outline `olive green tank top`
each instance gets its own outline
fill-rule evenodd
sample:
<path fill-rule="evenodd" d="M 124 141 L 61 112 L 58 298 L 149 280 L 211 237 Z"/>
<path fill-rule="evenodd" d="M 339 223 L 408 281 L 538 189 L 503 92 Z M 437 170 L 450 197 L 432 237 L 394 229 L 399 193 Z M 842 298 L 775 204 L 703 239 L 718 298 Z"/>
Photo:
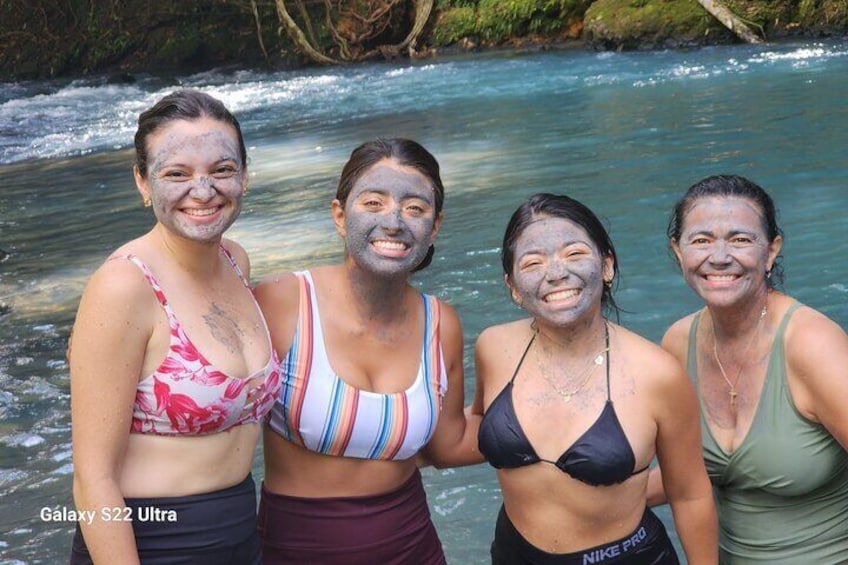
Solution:
<path fill-rule="evenodd" d="M 749 432 L 735 451 L 729 454 L 717 444 L 708 427 L 698 384 L 695 339 L 701 313 L 695 316 L 689 334 L 687 370 L 701 402 L 702 443 L 706 467 L 712 483 L 719 517 L 720 559 L 723 565 L 761 564 L 782 565 L 822 565 L 848 563 L 848 454 L 822 425 L 807 420 L 796 409 L 787 386 L 783 337 L 791 314 L 801 305 L 795 302 L 782 318 L 774 338 L 763 388 Z"/>

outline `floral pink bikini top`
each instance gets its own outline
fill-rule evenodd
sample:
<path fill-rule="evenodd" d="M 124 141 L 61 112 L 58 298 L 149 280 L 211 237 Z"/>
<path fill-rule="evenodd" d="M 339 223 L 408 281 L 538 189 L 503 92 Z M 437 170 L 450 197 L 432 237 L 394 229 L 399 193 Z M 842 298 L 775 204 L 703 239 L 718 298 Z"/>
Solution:
<path fill-rule="evenodd" d="M 131 433 L 166 435 L 202 435 L 224 431 L 236 425 L 260 422 L 273 406 L 280 389 L 280 375 L 278 358 L 268 338 L 271 355 L 266 366 L 247 378 L 232 377 L 215 368 L 197 349 L 186 335 L 153 274 L 136 255 L 121 255 L 111 259 L 128 259 L 141 269 L 166 313 L 170 329 L 170 347 L 166 358 L 156 370 L 138 383 L 131 426 Z M 222 251 L 253 297 L 253 292 L 234 259 L 222 246 Z"/>

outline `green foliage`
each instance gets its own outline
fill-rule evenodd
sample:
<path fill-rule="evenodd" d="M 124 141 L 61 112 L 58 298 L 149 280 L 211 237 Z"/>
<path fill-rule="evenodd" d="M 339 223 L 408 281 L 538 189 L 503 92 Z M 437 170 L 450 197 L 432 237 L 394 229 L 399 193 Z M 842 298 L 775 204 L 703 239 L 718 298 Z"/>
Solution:
<path fill-rule="evenodd" d="M 238 0 L 208 0 L 185 2 L 152 2 L 144 0 L 0 0 L 0 79 L 63 76 L 114 71 L 118 69 L 157 69 L 220 64 L 237 60 L 252 61 L 261 60 L 255 21 L 248 3 Z M 276 33 L 277 19 L 274 4 L 259 2 L 260 17 L 264 23 L 262 33 L 267 49 L 272 55 L 282 53 L 289 47 Z"/>
<path fill-rule="evenodd" d="M 480 0 L 478 6 L 478 31 L 480 36 L 492 42 L 502 42 L 511 38 L 527 34 L 552 34 L 561 30 L 572 22 L 581 19 L 591 0 Z"/>
<path fill-rule="evenodd" d="M 730 41 L 733 35 L 694 0 L 596 0 L 585 13 L 584 24 L 584 35 L 588 41 L 610 49 L 630 49 Z"/>
<path fill-rule="evenodd" d="M 476 8 L 478 4 L 478 0 L 438 0 L 436 3 L 437 9 L 442 10 L 452 8 L 460 8 L 465 7 L 472 8 Z"/>
<path fill-rule="evenodd" d="M 135 0 L 0 0 L 0 80 L 31 78 L 127 70 L 207 67 L 226 63 L 288 65 L 302 62 L 287 35 L 281 31 L 274 1 L 264 0 L 256 2 L 262 30 L 258 30 L 248 0 L 199 0 L 168 2 Z M 531 36 L 551 38 L 577 37 L 582 32 L 584 38 L 607 48 L 646 48 L 735 41 L 734 35 L 715 20 L 694 0 L 436 0 L 437 19 L 427 40 L 435 46 L 453 44 L 465 37 L 488 46 Z M 768 38 L 786 34 L 845 34 L 848 29 L 848 0 L 725 0 L 731 10 L 754 27 L 762 26 Z M 312 34 L 319 46 L 333 46 L 333 37 L 324 17 L 325 4 L 320 0 L 303 2 L 313 21 Z M 395 18 L 386 33 L 406 33 L 407 19 Z M 353 0 L 331 4 L 358 5 L 368 0 Z M 300 21 L 300 11 L 292 9 L 293 16 Z M 413 0 L 406 0 L 407 14 Z"/>
<path fill-rule="evenodd" d="M 526 33 L 529 22 L 533 13 L 537 8 L 538 0 L 481 0 L 478 7 L 479 15 L 479 30 L 482 37 L 490 41 L 501 42 L 512 36 L 519 35 Z"/>
<path fill-rule="evenodd" d="M 442 0 L 439 4 L 440 16 L 433 30 L 431 38 L 435 45 L 447 45 L 456 42 L 465 37 L 481 39 L 489 43 L 497 44 L 529 34 L 538 35 L 555 35 L 575 23 L 579 23 L 592 0 Z"/>
<path fill-rule="evenodd" d="M 798 5 L 798 15 L 801 20 L 811 20 L 818 15 L 817 4 L 818 4 L 817 0 L 801 0 Z"/>
<path fill-rule="evenodd" d="M 119 29 L 117 25 L 121 21 L 107 22 L 104 26 L 93 20 L 88 23 L 88 33 L 86 39 L 87 50 L 82 60 L 83 64 L 83 70 L 87 72 L 93 69 L 97 69 L 109 64 L 121 57 L 133 46 L 131 34 L 127 31 Z M 110 27 L 108 23 L 116 23 L 115 27 Z"/>
<path fill-rule="evenodd" d="M 824 26 L 830 31 L 837 33 L 841 30 L 848 30 L 848 3 L 844 0 L 822 0 L 821 5 L 822 21 Z"/>
<path fill-rule="evenodd" d="M 798 5 L 796 21 L 802 28 L 807 29 L 817 30 L 825 34 L 839 33 L 848 27 L 848 2 L 844 0 L 801 0 Z"/>
<path fill-rule="evenodd" d="M 439 46 L 448 45 L 456 42 L 465 37 L 474 37 L 477 33 L 477 21 L 476 10 L 472 7 L 456 7 L 442 12 L 440 17 L 434 29 L 431 37 L 434 45 Z"/>
<path fill-rule="evenodd" d="M 732 12 L 750 27 L 762 29 L 769 35 L 774 26 L 791 23 L 794 19 L 795 6 L 799 3 L 794 0 L 781 0 L 766 2 L 752 2 L 748 0 L 729 0 L 726 5 Z"/>
<path fill-rule="evenodd" d="M 548 0 L 543 3 L 542 9 L 536 12 L 531 20 L 530 27 L 530 31 L 534 33 L 554 33 L 562 29 L 572 23 L 581 21 L 592 0 Z"/>

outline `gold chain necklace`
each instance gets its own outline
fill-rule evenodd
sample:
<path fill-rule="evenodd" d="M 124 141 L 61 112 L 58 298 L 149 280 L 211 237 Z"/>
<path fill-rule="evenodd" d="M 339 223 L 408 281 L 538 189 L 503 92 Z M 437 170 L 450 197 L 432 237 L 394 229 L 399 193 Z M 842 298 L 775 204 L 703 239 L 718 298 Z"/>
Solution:
<path fill-rule="evenodd" d="M 546 381 L 557 394 L 563 398 L 564 402 L 568 403 L 577 394 L 583 390 L 593 373 L 592 369 L 603 364 L 605 355 L 609 350 L 609 338 L 608 327 L 605 320 L 604 326 L 605 342 L 605 347 L 599 351 L 597 355 L 589 359 L 578 378 L 580 382 L 574 389 L 568 390 L 561 387 L 551 378 L 546 369 L 542 367 L 537 356 L 537 366 L 539 367 L 542 378 Z M 538 328 L 535 328 L 538 334 Z"/>
<path fill-rule="evenodd" d="M 735 406 L 738 393 L 736 389 L 743 373 L 746 357 L 758 335 L 764 318 L 766 316 L 768 308 L 768 298 L 766 303 L 762 309 L 755 329 L 742 355 L 742 361 L 740 364 L 735 381 L 731 382 L 720 360 L 718 352 L 714 320 L 712 320 L 713 350 L 713 356 L 723 377 L 729 388 L 728 392 L 731 406 Z"/>

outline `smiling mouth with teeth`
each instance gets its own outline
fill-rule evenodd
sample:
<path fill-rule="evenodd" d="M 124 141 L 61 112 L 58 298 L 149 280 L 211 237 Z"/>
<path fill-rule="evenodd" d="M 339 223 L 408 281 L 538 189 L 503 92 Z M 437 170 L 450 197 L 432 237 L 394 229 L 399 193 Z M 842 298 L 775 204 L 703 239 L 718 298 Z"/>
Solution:
<path fill-rule="evenodd" d="M 212 215 L 217 212 L 220 208 L 216 206 L 215 208 L 195 209 L 185 209 L 182 211 L 188 215 L 195 216 L 208 216 Z"/>
<path fill-rule="evenodd" d="M 561 300 L 566 300 L 578 295 L 580 291 L 577 289 L 568 289 L 547 294 L 544 298 L 545 302 L 549 302 Z"/>
<path fill-rule="evenodd" d="M 705 278 L 710 281 L 732 281 L 738 278 L 738 275 L 705 275 Z"/>
<path fill-rule="evenodd" d="M 378 240 L 371 243 L 376 247 L 383 249 L 394 251 L 402 251 L 407 249 L 408 247 L 406 244 L 396 241 Z"/>

